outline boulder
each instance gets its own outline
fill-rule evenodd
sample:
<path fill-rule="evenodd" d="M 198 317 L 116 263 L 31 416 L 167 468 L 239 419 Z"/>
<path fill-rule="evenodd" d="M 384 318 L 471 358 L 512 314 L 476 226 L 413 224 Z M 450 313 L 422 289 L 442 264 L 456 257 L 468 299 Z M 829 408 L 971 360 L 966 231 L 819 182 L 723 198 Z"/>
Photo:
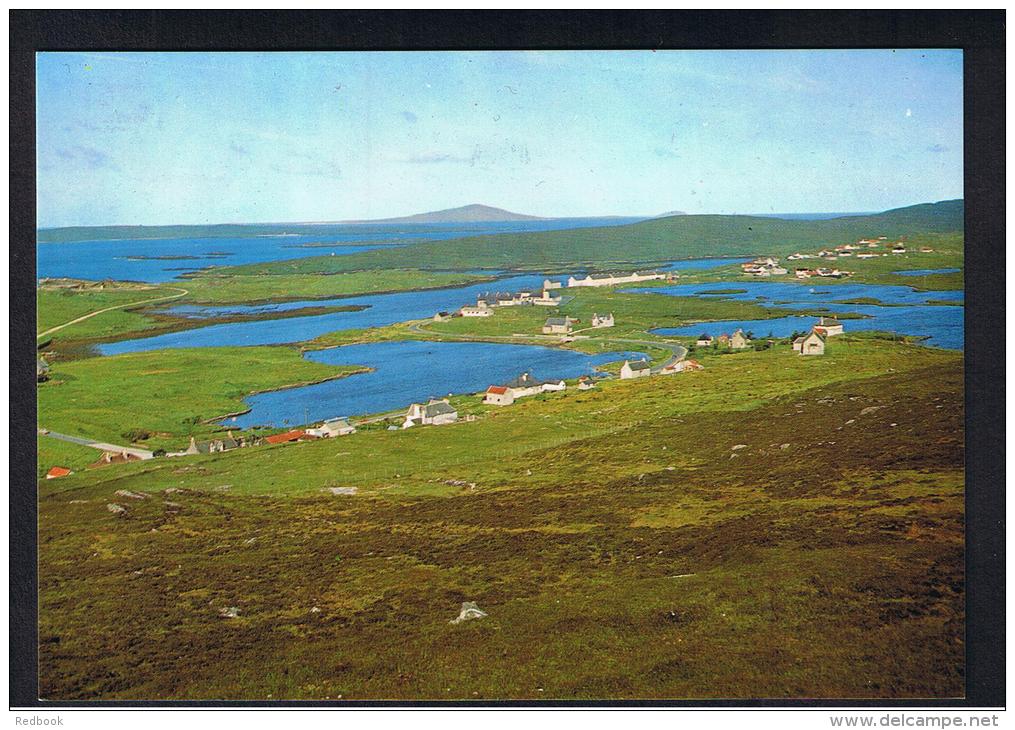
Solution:
<path fill-rule="evenodd" d="M 458 617 L 448 622 L 456 625 L 465 621 L 486 617 L 488 614 L 478 608 L 476 602 L 462 602 L 460 613 Z"/>

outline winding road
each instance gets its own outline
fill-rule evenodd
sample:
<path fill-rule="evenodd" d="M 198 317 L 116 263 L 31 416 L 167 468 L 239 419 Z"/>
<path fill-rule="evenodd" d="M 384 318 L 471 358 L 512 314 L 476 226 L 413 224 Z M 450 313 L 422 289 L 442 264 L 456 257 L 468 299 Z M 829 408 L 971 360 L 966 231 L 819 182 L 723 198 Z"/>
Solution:
<path fill-rule="evenodd" d="M 181 293 L 172 295 L 111 306 L 86 314 L 64 323 L 50 328 L 36 335 L 38 340 L 66 327 L 83 321 L 95 316 L 114 310 L 133 307 L 145 304 L 150 304 L 163 301 L 168 301 L 182 297 L 190 293 L 186 290 L 181 288 L 171 287 Z"/>
<path fill-rule="evenodd" d="M 59 433 L 40 428 L 38 433 L 52 438 L 84 446 L 92 447 L 105 452 L 122 453 L 126 453 L 137 457 L 143 460 L 154 458 L 153 452 L 148 450 L 132 447 L 121 446 L 89 439 Z"/>

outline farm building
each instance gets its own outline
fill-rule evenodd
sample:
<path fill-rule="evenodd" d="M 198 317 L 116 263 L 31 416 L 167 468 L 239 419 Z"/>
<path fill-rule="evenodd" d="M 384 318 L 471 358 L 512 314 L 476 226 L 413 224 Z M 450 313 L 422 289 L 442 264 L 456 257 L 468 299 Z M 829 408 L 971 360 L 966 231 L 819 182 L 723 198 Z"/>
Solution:
<path fill-rule="evenodd" d="M 840 335 L 844 333 L 844 326 L 840 321 L 829 317 L 821 317 L 818 322 L 813 328 L 825 337 Z"/>
<path fill-rule="evenodd" d="M 578 389 L 583 391 L 593 389 L 596 387 L 596 383 L 591 377 L 587 376 L 581 376 L 578 380 Z"/>
<path fill-rule="evenodd" d="M 74 474 L 71 470 L 67 468 L 59 466 L 53 466 L 47 473 L 45 479 L 54 479 Z"/>
<path fill-rule="evenodd" d="M 649 376 L 651 372 L 649 361 L 643 360 L 641 361 L 625 361 L 620 371 L 620 379 L 631 379 L 641 377 Z"/>
<path fill-rule="evenodd" d="M 456 410 L 446 399 L 436 400 L 432 399 L 426 404 L 412 404 L 408 410 L 402 428 L 408 428 L 416 424 L 429 425 L 446 425 L 454 422 L 459 418 Z"/>
<path fill-rule="evenodd" d="M 668 275 L 657 272 L 634 272 L 627 274 L 620 273 L 606 274 L 590 274 L 581 279 L 570 276 L 567 282 L 567 287 L 598 287 L 654 280 L 663 280 Z"/>
<path fill-rule="evenodd" d="M 695 360 L 682 360 L 675 363 L 669 364 L 663 367 L 660 371 L 660 373 L 665 375 L 698 370 L 703 370 L 703 366 Z"/>
<path fill-rule="evenodd" d="M 462 317 L 490 317 L 493 313 L 491 308 L 484 306 L 464 306 L 459 311 Z"/>
<path fill-rule="evenodd" d="M 347 419 L 343 418 L 332 418 L 324 421 L 320 426 L 311 429 L 307 429 L 306 434 L 320 438 L 327 438 L 348 435 L 356 432 L 356 428 L 349 423 Z"/>
<path fill-rule="evenodd" d="M 530 302 L 535 305 L 546 306 L 558 306 L 560 303 L 560 298 L 559 294 L 554 294 L 548 289 L 544 289 L 541 293 L 539 297 L 534 297 L 530 299 Z"/>
<path fill-rule="evenodd" d="M 729 344 L 732 349 L 747 349 L 750 345 L 750 341 L 741 329 L 737 329 L 730 338 Z"/>
<path fill-rule="evenodd" d="M 98 468 L 115 464 L 129 463 L 135 461 L 140 461 L 142 457 L 124 451 L 119 453 L 104 451 L 101 457 L 96 461 L 89 465 L 89 468 Z"/>
<path fill-rule="evenodd" d="M 303 429 L 298 429 L 266 437 L 265 442 L 271 445 L 289 443 L 306 439 L 308 435 Z"/>
<path fill-rule="evenodd" d="M 812 330 L 811 332 L 804 336 L 796 338 L 793 343 L 793 349 L 803 355 L 823 355 L 825 351 L 825 337 L 816 331 Z"/>
<path fill-rule="evenodd" d="M 576 321 L 569 317 L 552 317 L 547 319 L 542 328 L 543 334 L 571 334 L 573 327 L 573 323 Z"/>
<path fill-rule="evenodd" d="M 706 333 L 702 333 L 698 338 L 695 343 L 697 347 L 709 347 L 713 344 L 714 340 L 712 336 Z"/>
<path fill-rule="evenodd" d="M 530 373 L 526 372 L 525 373 L 503 385 L 511 394 L 513 399 L 534 395 L 544 392 L 553 391 L 558 391 L 566 389 L 566 384 L 563 380 L 545 381 L 536 380 Z"/>
<path fill-rule="evenodd" d="M 488 404 L 504 406 L 513 404 L 515 399 L 513 391 L 505 386 L 499 386 L 493 385 L 488 388 L 484 398 L 483 403 Z"/>
<path fill-rule="evenodd" d="M 602 328 L 613 327 L 615 323 L 613 313 L 601 316 L 594 312 L 592 319 L 592 328 Z"/>

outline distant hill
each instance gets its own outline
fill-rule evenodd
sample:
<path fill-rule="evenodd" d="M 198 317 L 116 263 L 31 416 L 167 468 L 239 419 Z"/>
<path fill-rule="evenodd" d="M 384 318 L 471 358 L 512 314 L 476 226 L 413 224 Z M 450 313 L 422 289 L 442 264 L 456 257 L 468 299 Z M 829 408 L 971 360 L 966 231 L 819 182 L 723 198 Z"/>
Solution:
<path fill-rule="evenodd" d="M 100 240 L 186 238 L 248 237 L 291 235 L 333 235 L 337 226 L 362 225 L 469 223 L 548 220 L 539 217 L 520 214 L 484 205 L 472 205 L 396 218 L 331 222 L 295 223 L 208 224 L 80 226 L 38 229 L 37 238 L 38 243 L 55 243 Z"/>
<path fill-rule="evenodd" d="M 855 241 L 862 237 L 959 234 L 963 233 L 964 204 L 961 199 L 901 208 L 871 215 L 849 216 L 823 220 L 790 220 L 757 216 L 723 215 L 687 215 L 658 218 L 617 226 L 487 235 L 419 243 L 412 246 L 369 251 L 344 256 L 301 259 L 301 270 L 326 272 L 382 268 L 419 268 L 440 270 L 483 268 L 533 270 L 597 269 L 648 266 L 676 259 L 788 254 L 798 250 L 809 251 Z M 249 273 L 279 264 L 270 264 L 236 267 Z"/>
<path fill-rule="evenodd" d="M 653 218 L 663 218 L 675 216 L 679 216 L 688 215 L 685 211 L 673 210 L 653 216 Z"/>
<path fill-rule="evenodd" d="M 520 214 L 494 207 L 478 204 L 471 204 L 460 207 L 416 214 L 402 217 L 378 219 L 341 221 L 350 224 L 407 224 L 416 223 L 420 224 L 451 223 L 495 222 L 537 220 L 546 220 L 536 216 Z"/>

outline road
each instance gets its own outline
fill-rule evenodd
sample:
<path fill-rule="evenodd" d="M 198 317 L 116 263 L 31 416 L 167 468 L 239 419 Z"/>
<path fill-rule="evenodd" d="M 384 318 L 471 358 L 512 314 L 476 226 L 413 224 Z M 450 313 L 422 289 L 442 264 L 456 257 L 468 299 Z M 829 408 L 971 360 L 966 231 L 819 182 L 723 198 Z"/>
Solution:
<path fill-rule="evenodd" d="M 182 297 L 189 293 L 186 289 L 171 287 L 181 293 L 172 295 L 111 306 L 83 315 L 72 320 L 45 330 L 37 335 L 38 340 L 66 327 L 81 322 L 97 315 L 118 309 L 133 307 L 145 304 L 151 304 L 163 301 L 168 301 Z"/>
<path fill-rule="evenodd" d="M 90 447 L 103 451 L 117 453 L 127 453 L 138 457 L 144 460 L 154 458 L 154 452 L 134 447 L 127 447 L 59 433 L 41 429 L 39 429 L 39 434 L 47 436 L 55 439 Z"/>

